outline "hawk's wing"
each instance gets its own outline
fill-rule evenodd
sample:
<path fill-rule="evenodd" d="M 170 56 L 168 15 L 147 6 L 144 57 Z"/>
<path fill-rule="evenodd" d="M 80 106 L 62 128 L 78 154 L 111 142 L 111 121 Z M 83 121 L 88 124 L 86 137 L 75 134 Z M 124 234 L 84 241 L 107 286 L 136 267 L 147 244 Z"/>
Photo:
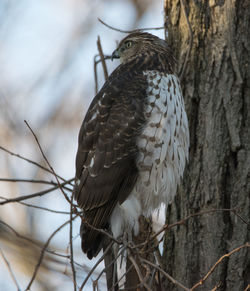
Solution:
<path fill-rule="evenodd" d="M 78 150 L 76 158 L 76 185 L 74 191 L 74 196 L 84 213 L 84 217 L 88 223 L 97 228 L 105 228 L 112 212 L 117 203 L 122 203 L 129 195 L 133 187 L 137 177 L 138 171 L 136 167 L 136 157 L 137 151 L 136 138 L 141 131 L 145 121 L 144 116 L 144 102 L 146 95 L 146 80 L 143 74 L 134 74 L 128 71 L 122 75 L 118 68 L 110 77 L 101 90 L 94 99 L 86 115 L 79 133 Z M 90 258 L 95 254 L 100 243 L 97 238 L 98 233 L 92 229 L 82 225 L 82 247 L 84 252 L 87 252 Z"/>

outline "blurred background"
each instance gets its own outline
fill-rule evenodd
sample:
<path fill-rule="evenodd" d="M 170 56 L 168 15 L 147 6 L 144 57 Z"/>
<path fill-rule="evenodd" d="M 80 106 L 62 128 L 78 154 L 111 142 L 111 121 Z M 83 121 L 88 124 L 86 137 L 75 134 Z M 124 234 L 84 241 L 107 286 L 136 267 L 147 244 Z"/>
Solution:
<path fill-rule="evenodd" d="M 45 166 L 46 164 L 32 135 L 24 122 L 25 119 L 37 135 L 43 150 L 56 173 L 66 179 L 73 178 L 78 132 L 86 111 L 95 94 L 94 69 L 94 56 L 98 53 L 96 43 L 99 34 L 104 54 L 112 54 L 117 42 L 126 35 L 107 28 L 98 21 L 98 17 L 110 25 L 126 30 L 145 27 L 156 27 L 163 26 L 163 1 L 143 0 L 52 0 L 0 0 L 0 146 Z M 16 290 L 17 288 L 7 266 L 7 261 L 17 280 L 20 290 L 24 290 L 31 278 L 40 255 L 41 248 L 55 230 L 69 219 L 69 205 L 58 189 L 44 196 L 23 201 L 29 204 L 58 211 L 58 213 L 17 203 L 11 203 L 0 206 L 0 219 L 15 229 L 20 234 L 34 240 L 35 244 L 17 237 L 7 226 L 0 224 L 0 290 Z M 46 254 L 31 290 L 73 290 L 72 276 L 69 258 L 69 225 L 67 225 L 52 238 L 50 249 L 61 255 Z M 26 179 L 56 181 L 53 175 L 0 149 L 0 179 Z M 35 193 L 51 187 L 51 185 L 27 182 L 12 182 L 0 181 L 0 197 L 10 198 Z M 87 273 L 97 260 L 88 261 L 80 250 L 79 225 L 79 217 L 73 224 L 74 259 L 76 263 L 77 282 L 80 286 Z M 98 65 L 98 89 L 102 86 L 104 79 L 101 65 Z M 109 73 L 119 64 L 115 62 L 107 61 Z M 164 30 L 155 30 L 151 33 L 164 38 Z M 99 283 L 99 290 L 105 290 L 103 278 Z M 93 275 L 94 280 L 102 268 L 101 265 Z M 92 281 L 90 281 L 84 290 L 92 289 Z"/>

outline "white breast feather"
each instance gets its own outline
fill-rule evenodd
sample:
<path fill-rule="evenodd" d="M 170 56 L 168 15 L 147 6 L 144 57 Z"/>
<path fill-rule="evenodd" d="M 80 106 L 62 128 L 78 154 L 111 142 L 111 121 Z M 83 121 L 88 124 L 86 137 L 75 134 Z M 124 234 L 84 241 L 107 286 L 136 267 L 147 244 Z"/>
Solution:
<path fill-rule="evenodd" d="M 148 95 L 144 110 L 147 123 L 137 141 L 138 148 L 140 150 L 137 161 L 137 166 L 139 169 L 139 175 L 136 184 L 127 200 L 121 205 L 117 205 L 111 216 L 111 226 L 114 237 L 117 237 L 127 230 L 133 228 L 136 235 L 138 230 L 138 218 L 141 214 L 146 216 L 151 215 L 154 210 L 160 207 L 161 203 L 170 204 L 176 193 L 176 189 L 184 170 L 186 161 L 188 159 L 189 139 L 189 135 L 188 122 L 184 106 L 184 103 L 178 78 L 174 75 L 161 73 L 156 71 L 145 71 L 144 74 L 147 78 L 148 84 L 147 95 Z"/>

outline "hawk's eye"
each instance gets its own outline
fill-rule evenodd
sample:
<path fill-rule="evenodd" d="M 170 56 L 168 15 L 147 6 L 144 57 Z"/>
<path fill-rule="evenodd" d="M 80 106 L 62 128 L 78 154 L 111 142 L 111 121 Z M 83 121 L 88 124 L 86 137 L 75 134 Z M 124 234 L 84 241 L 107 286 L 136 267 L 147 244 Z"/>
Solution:
<path fill-rule="evenodd" d="M 130 48 L 132 46 L 132 42 L 130 41 L 128 41 L 125 43 L 126 47 L 126 48 Z"/>

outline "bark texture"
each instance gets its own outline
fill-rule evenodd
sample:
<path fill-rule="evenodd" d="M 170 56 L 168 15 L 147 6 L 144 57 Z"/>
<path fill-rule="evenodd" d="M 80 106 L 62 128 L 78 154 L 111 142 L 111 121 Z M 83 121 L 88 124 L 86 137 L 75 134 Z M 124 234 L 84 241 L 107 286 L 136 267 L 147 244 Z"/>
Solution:
<path fill-rule="evenodd" d="M 190 155 L 190 160 L 185 172 L 185 177 L 174 202 L 167 210 L 167 223 L 171 223 L 179 220 L 189 214 L 210 209 L 237 208 L 237 212 L 249 223 L 250 211 L 250 59 L 250 0 L 212 0 L 208 1 L 194 0 L 185 0 L 186 9 L 193 33 L 193 45 L 182 82 L 183 93 L 188 114 L 191 138 Z M 176 279 L 189 288 L 202 278 L 219 258 L 226 253 L 250 240 L 250 227 L 232 212 L 220 211 L 188 219 L 185 225 L 179 226 L 166 233 L 164 248 L 164 269 Z M 220 286 L 215 290 L 243 290 L 250 282 L 250 253 L 249 248 L 244 248 L 221 263 L 198 290 L 210 290 L 216 286 Z M 185 17 L 179 0 L 167 0 L 168 33 L 168 41 L 174 48 L 179 65 L 183 64 L 188 47 L 189 32 Z M 165 280 L 165 290 L 179 290 L 176 286 Z"/>

